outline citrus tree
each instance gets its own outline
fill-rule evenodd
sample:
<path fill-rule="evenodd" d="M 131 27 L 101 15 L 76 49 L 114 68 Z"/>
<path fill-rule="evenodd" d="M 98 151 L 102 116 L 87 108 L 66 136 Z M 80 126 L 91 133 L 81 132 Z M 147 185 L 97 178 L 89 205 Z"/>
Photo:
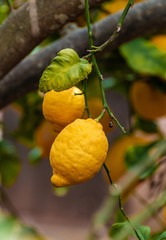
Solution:
<path fill-rule="evenodd" d="M 159 183 L 160 187 L 155 198 L 150 202 L 137 192 L 140 185 L 152 180 L 158 173 L 165 171 L 166 161 L 166 133 L 165 129 L 166 119 L 166 13 L 166 0 L 112 0 L 108 1 L 100 0 L 89 0 L 21 1 L 6 1 L 0 0 L 0 36 L 0 56 L 2 60 L 0 64 L 0 105 L 2 109 L 10 103 L 20 115 L 19 127 L 13 131 L 8 131 L 1 120 L 0 163 L 0 189 L 2 207 L 8 197 L 4 189 L 14 184 L 21 170 L 21 165 L 16 148 L 11 141 L 17 141 L 30 148 L 28 162 L 37 166 L 44 158 L 49 158 L 52 169 L 51 182 L 56 192 L 66 193 L 70 190 L 69 186 L 81 184 L 90 180 L 102 169 L 104 178 L 110 189 L 108 196 L 94 215 L 88 237 L 89 240 L 104 238 L 103 228 L 107 230 L 108 239 L 120 240 L 132 238 L 142 240 L 159 240 L 166 239 L 165 209 L 166 201 L 166 180 L 163 173 Z M 10 214 L 6 214 L 4 206 L 1 210 L 0 221 L 0 238 L 5 239 L 45 239 L 32 228 L 20 223 L 17 215 L 7 203 L 6 207 Z M 124 127 L 111 105 L 110 91 L 117 92 L 127 101 L 129 112 L 128 117 L 129 127 Z M 129 217 L 127 211 L 123 208 L 124 200 L 126 203 L 132 194 L 142 203 L 143 207 L 141 213 L 135 209 Z M 145 224 L 148 218 L 153 218 L 160 224 L 160 229 L 156 232 L 151 225 Z M 116 96 L 115 102 L 120 111 L 124 106 L 118 106 L 119 100 Z M 117 136 L 112 139 L 113 131 L 117 131 Z"/>

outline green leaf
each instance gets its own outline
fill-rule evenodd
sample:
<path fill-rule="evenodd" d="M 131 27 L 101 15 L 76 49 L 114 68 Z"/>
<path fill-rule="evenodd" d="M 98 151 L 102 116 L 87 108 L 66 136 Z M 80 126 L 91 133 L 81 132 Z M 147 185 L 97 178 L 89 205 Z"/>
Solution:
<path fill-rule="evenodd" d="M 123 233 L 127 232 L 131 235 L 135 237 L 136 235 L 133 229 L 129 223 L 127 222 L 119 222 L 114 224 L 113 224 L 109 232 L 109 236 L 114 238 L 119 232 L 123 232 Z M 141 225 L 138 225 L 136 228 L 136 230 L 139 236 L 139 239 L 144 240 L 150 240 L 150 234 L 151 230 L 150 227 Z M 128 238 L 124 238 L 122 239 L 126 239 Z M 125 234 L 124 235 L 125 237 Z"/>
<path fill-rule="evenodd" d="M 0 239 L 2 239 L 6 240 L 10 238 L 10 236 L 12 240 L 12 234 L 11 234 L 14 228 L 14 226 L 15 218 L 13 217 L 8 217 L 8 218 L 3 215 L 2 214 L 1 212 L 0 219 Z"/>
<path fill-rule="evenodd" d="M 139 235 L 142 240 L 149 240 L 150 238 L 150 234 L 151 230 L 150 227 L 141 225 L 139 225 L 136 229 Z"/>
<path fill-rule="evenodd" d="M 153 147 L 153 144 L 149 144 L 147 145 L 137 145 L 128 147 L 128 148 L 125 155 L 125 161 L 126 165 L 129 170 L 136 167 L 140 164 L 144 164 L 143 163 L 145 157 L 148 158 L 148 151 L 151 147 L 152 145 Z M 144 155 L 144 159 L 143 157 Z"/>
<path fill-rule="evenodd" d="M 158 126 L 155 122 L 149 121 L 148 121 L 137 116 L 135 120 L 134 127 L 136 129 L 140 129 L 148 133 L 157 133 L 158 131 Z"/>
<path fill-rule="evenodd" d="M 2 140 L 0 143 L 0 171 L 1 181 L 3 185 L 7 187 L 12 185 L 15 181 L 19 173 L 21 168 L 21 164 L 18 158 L 18 156 L 15 147 L 9 142 L 5 140 Z"/>
<path fill-rule="evenodd" d="M 166 53 L 163 51 L 159 49 L 154 45 L 148 41 L 140 38 L 123 45 L 120 47 L 120 51 L 123 56 L 126 60 L 129 66 L 135 71 L 140 73 L 147 74 L 155 76 L 158 76 L 166 79 Z"/>
<path fill-rule="evenodd" d="M 42 152 L 40 148 L 38 147 L 33 148 L 31 151 L 30 151 L 28 155 L 28 159 L 31 164 L 35 165 L 39 163 L 42 157 Z"/>
<path fill-rule="evenodd" d="M 130 228 L 130 227 L 129 223 L 125 222 L 121 222 L 113 224 L 109 232 L 109 236 L 112 237 L 113 237 L 118 233 L 120 232 L 118 231 L 124 231 L 128 228 Z"/>
<path fill-rule="evenodd" d="M 118 80 L 116 78 L 110 77 L 109 78 L 105 78 L 103 82 L 103 86 L 105 90 L 112 88 L 119 84 Z"/>
<path fill-rule="evenodd" d="M 153 152 L 157 152 L 158 157 L 157 158 L 164 156 L 165 153 L 166 155 L 166 150 L 165 145 L 166 147 L 166 141 L 164 140 L 159 140 L 161 141 L 154 142 L 148 145 L 144 146 L 139 145 L 130 147 L 128 148 L 126 153 L 125 156 L 125 162 L 128 169 L 132 169 L 134 168 L 136 169 L 143 164 L 143 165 L 147 163 L 152 157 L 153 159 Z M 142 174 L 140 177 L 140 179 L 144 179 L 148 177 L 153 174 L 153 173 L 156 169 L 158 166 L 158 165 L 154 160 L 154 163 L 149 166 Z"/>
<path fill-rule="evenodd" d="M 124 216 L 121 211 L 122 210 L 118 209 L 115 216 L 115 222 L 124 222 L 125 220 Z"/>
<path fill-rule="evenodd" d="M 162 240 L 166 239 L 166 231 L 162 233 L 156 240 Z"/>
<path fill-rule="evenodd" d="M 34 137 L 34 132 L 35 132 L 37 128 L 43 120 L 42 105 L 43 99 L 36 90 L 32 92 L 19 99 L 16 103 L 16 108 L 17 106 L 20 110 L 21 115 L 19 121 L 19 125 L 17 129 L 12 133 L 12 137 L 16 139 L 20 142 L 26 145 L 30 148 L 34 147 L 35 146 Z"/>
<path fill-rule="evenodd" d="M 47 67 L 43 73 L 39 83 L 39 89 L 44 93 L 45 93 L 53 89 L 54 90 L 58 92 L 61 91 L 68 89 L 75 85 L 82 80 L 86 78 L 91 71 L 92 70 L 92 66 L 86 59 L 80 58 L 79 57 L 77 53 L 72 49 L 68 48 L 61 50 L 53 60 L 52 58 L 51 64 Z"/>
<path fill-rule="evenodd" d="M 36 230 L 28 226 L 24 225 L 18 221 L 16 217 L 11 216 L 7 216 L 1 213 L 0 218 L 0 239 L 7 240 L 44 240 L 44 238 L 37 233 Z"/>
<path fill-rule="evenodd" d="M 10 13 L 9 6 L 5 3 L 3 4 L 2 2 L 0 5 L 0 24 L 8 17 L 9 11 Z"/>
<path fill-rule="evenodd" d="M 66 196 L 69 191 L 70 187 L 68 186 L 62 187 L 58 188 L 60 187 L 54 187 L 53 185 L 53 191 L 55 195 L 59 197 L 63 197 Z"/>

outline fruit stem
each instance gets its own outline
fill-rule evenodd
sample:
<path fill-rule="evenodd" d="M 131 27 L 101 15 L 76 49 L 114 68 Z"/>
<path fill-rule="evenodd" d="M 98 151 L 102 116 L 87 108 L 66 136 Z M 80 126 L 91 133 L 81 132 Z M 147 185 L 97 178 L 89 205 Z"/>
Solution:
<path fill-rule="evenodd" d="M 140 238 L 138 233 L 136 229 L 132 224 L 130 220 L 126 214 L 123 208 L 122 203 L 121 197 L 117 186 L 112 180 L 110 174 L 110 172 L 105 163 L 103 165 L 108 177 L 111 184 L 114 188 L 117 193 L 117 195 L 119 202 L 119 208 L 124 217 L 128 223 L 129 223 L 133 230 L 139 240 L 141 240 L 141 238 Z"/>
<path fill-rule="evenodd" d="M 89 118 L 91 118 L 91 115 L 88 107 L 87 96 L 87 80 L 89 79 L 85 78 L 84 83 L 84 91 L 85 105 L 85 109 L 87 112 Z"/>
<path fill-rule="evenodd" d="M 94 52 L 93 51 L 91 52 L 92 62 L 95 68 L 99 79 L 99 82 L 102 98 L 103 109 L 104 107 L 108 112 L 111 118 L 114 119 L 117 124 L 121 129 L 124 134 L 126 132 L 124 128 L 119 122 L 113 114 L 110 109 L 107 103 L 104 90 L 102 81 L 104 80 L 104 79 L 99 69 L 95 56 Z M 90 19 L 89 8 L 88 0 L 85 0 L 85 11 L 87 23 L 88 33 L 89 37 L 90 49 L 92 50 L 94 48 L 93 43 L 93 37 L 92 32 Z M 131 0 L 129 0 L 130 3 Z M 103 113 L 102 117 L 104 115 Z"/>
<path fill-rule="evenodd" d="M 99 118 L 104 115 L 105 111 L 105 109 L 107 110 L 111 118 L 113 118 L 124 133 L 124 126 L 123 128 L 117 119 L 116 119 L 111 111 L 108 106 L 106 99 L 104 90 L 102 80 L 103 82 L 103 77 L 101 73 L 100 72 L 95 56 L 94 52 L 92 51 L 91 54 L 92 62 L 96 70 L 99 80 L 100 87 L 102 98 L 102 100 L 104 111 L 99 117 Z M 136 230 L 132 225 L 129 219 L 123 209 L 120 195 L 118 190 L 116 186 L 113 182 L 109 173 L 109 171 L 107 167 L 104 162 L 104 167 L 109 178 L 111 185 L 114 187 L 118 194 L 119 203 L 119 207 L 123 215 L 130 225 L 134 231 L 138 239 L 141 240 Z M 91 51 L 92 50 L 94 49 L 93 42 L 91 25 L 90 18 L 89 9 L 89 5 L 88 0 L 85 0 L 85 9 L 86 19 L 88 31 L 90 47 Z M 128 4 L 132 1 L 133 3 L 133 0 L 130 0 Z M 124 17 L 126 16 L 125 14 Z M 126 13 L 127 15 L 127 12 Z"/>
<path fill-rule="evenodd" d="M 102 117 L 103 117 L 106 110 L 107 109 L 103 108 L 102 113 L 95 119 L 94 120 L 98 122 L 99 122 Z"/>
<path fill-rule="evenodd" d="M 123 23 L 126 16 L 131 6 L 132 7 L 134 3 L 134 0 L 129 0 L 126 6 L 123 11 L 121 16 L 117 24 L 113 33 L 106 42 L 105 42 L 99 46 L 97 47 L 98 46 L 93 46 L 93 43 L 91 49 L 88 51 L 91 52 L 87 55 L 83 57 L 87 59 L 91 57 L 92 57 L 92 52 L 93 54 L 99 51 L 101 51 L 111 43 L 117 38 L 122 28 Z"/>

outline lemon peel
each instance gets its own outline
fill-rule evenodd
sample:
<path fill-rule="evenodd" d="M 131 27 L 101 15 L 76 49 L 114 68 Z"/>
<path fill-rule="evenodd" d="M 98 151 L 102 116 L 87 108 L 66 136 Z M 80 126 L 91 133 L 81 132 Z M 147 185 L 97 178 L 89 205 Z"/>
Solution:
<path fill-rule="evenodd" d="M 64 128 L 56 138 L 51 148 L 50 155 L 50 163 L 53 169 L 53 175 L 50 181 L 57 187 L 61 187 L 69 185 L 73 185 L 88 181 L 99 171 L 101 167 L 105 160 L 107 154 L 108 148 L 108 142 L 103 129 L 102 125 L 94 120 L 89 118 L 90 119 L 78 119 L 73 122 Z"/>
<path fill-rule="evenodd" d="M 81 117 L 83 113 L 85 106 L 85 101 L 84 96 L 81 90 L 76 87 L 72 87 L 72 88 L 60 92 L 56 92 L 52 90 L 45 94 L 42 107 L 43 111 L 43 114 L 46 120 L 50 122 L 52 125 L 53 130 L 56 132 L 60 132 L 63 128 L 76 119 Z"/>

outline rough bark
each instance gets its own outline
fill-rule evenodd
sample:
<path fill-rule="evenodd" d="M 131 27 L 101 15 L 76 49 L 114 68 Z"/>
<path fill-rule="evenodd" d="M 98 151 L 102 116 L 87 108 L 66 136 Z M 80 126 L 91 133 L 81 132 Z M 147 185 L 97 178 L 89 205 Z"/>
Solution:
<path fill-rule="evenodd" d="M 50 62 L 53 57 L 62 49 L 68 47 L 73 48 L 81 56 L 86 55 L 89 44 L 87 32 L 87 28 L 83 29 L 80 29 L 61 39 L 48 47 L 45 48 L 38 53 L 34 55 L 28 57 L 15 67 L 0 83 L 0 106 L 1 108 L 30 91 L 38 88 L 38 82 L 43 71 Z M 121 32 L 118 38 L 109 46 L 109 50 L 115 49 L 123 43 L 143 35 L 148 34 L 155 33 L 161 30 L 166 30 L 166 0 L 152 0 L 147 2 L 146 2 L 135 5 L 129 12 L 126 18 Z M 113 32 L 121 14 L 119 11 L 119 13 L 112 15 L 101 21 L 93 25 L 94 37 L 95 45 L 99 45 L 106 41 Z"/>
<path fill-rule="evenodd" d="M 36 46 L 42 41 L 50 34 L 60 29 L 68 22 L 75 20 L 77 16 L 81 15 L 84 11 L 84 0 L 49 0 L 36 0 L 37 19 L 34 23 L 39 25 L 37 27 L 38 31 L 35 35 L 33 29 L 33 23 L 30 17 L 30 10 L 29 3 L 24 4 L 24 5 L 10 15 L 2 25 L 0 28 L 0 65 L 0 79 L 6 74 L 17 64 Z M 90 7 L 94 7 L 106 0 L 89 0 Z"/>

